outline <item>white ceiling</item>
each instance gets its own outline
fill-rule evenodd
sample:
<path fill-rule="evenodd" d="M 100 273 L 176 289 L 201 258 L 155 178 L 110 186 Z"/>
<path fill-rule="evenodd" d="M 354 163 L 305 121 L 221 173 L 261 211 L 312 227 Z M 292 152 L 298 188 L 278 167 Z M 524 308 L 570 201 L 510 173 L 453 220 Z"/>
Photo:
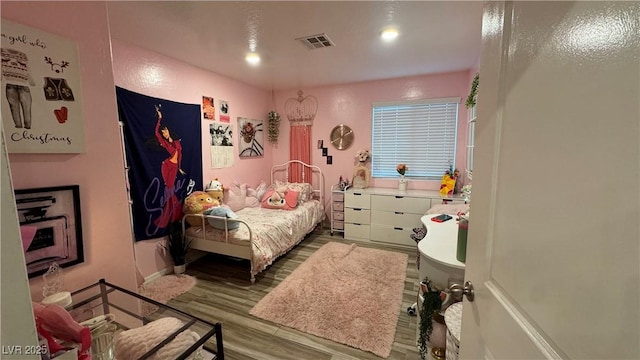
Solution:
<path fill-rule="evenodd" d="M 191 64 L 267 90 L 284 90 L 461 70 L 468 69 L 477 64 L 480 52 L 482 5 L 481 1 L 349 1 L 256 1 L 108 1 L 108 8 L 112 38 L 175 58 Z M 295 39 L 324 32 L 335 43 L 335 47 L 310 50 Z M 251 67 L 243 60 L 253 40 L 262 60 L 258 67 Z M 384 43 L 380 38 L 380 31 L 391 24 L 400 30 L 400 35 L 394 43 Z"/>

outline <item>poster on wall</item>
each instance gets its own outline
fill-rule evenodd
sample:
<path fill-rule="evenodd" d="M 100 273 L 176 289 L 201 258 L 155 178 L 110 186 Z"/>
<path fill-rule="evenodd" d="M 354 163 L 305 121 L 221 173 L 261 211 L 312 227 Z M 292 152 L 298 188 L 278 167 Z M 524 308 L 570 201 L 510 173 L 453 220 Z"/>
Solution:
<path fill-rule="evenodd" d="M 264 150 L 263 146 L 264 142 L 263 129 L 263 121 L 239 117 L 238 118 L 238 130 L 240 135 L 238 140 L 239 148 L 239 155 L 241 158 L 252 157 L 258 157 L 263 156 Z"/>
<path fill-rule="evenodd" d="M 77 43 L 53 34 L 2 19 L 1 28 L 1 43 L 2 73 L 1 88 L 1 111 L 6 137 L 8 153 L 83 153 L 85 149 L 80 68 Z"/>
<path fill-rule="evenodd" d="M 230 123 L 230 111 L 228 102 L 224 100 L 219 100 L 220 118 L 219 116 L 220 122 Z"/>
<path fill-rule="evenodd" d="M 127 177 L 129 184 L 135 240 L 155 239 L 167 235 L 171 224 L 182 219 L 182 204 L 185 198 L 195 190 L 203 188 L 202 177 L 202 145 L 200 104 L 185 104 L 139 94 L 116 86 L 116 92 L 119 118 L 123 123 L 126 163 L 128 170 Z"/>
<path fill-rule="evenodd" d="M 211 139 L 210 143 L 211 161 L 211 168 L 223 168 L 232 167 L 234 158 L 233 147 L 233 136 L 232 126 L 229 124 L 221 124 L 209 124 L 209 130 Z"/>
<path fill-rule="evenodd" d="M 211 97 L 202 96 L 202 109 L 203 119 L 206 120 L 215 120 L 215 106 L 214 99 Z"/>

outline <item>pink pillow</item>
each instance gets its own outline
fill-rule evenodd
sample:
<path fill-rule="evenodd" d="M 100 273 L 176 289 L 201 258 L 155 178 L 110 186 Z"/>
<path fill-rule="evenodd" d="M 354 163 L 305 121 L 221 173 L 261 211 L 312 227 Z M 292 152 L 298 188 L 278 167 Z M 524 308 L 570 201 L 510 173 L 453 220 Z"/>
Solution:
<path fill-rule="evenodd" d="M 287 190 L 284 194 L 276 192 L 275 190 L 271 189 L 266 192 L 262 200 L 262 208 L 276 209 L 291 210 L 295 208 L 298 204 L 298 199 L 299 193 L 295 191 L 291 190 Z"/>
<path fill-rule="evenodd" d="M 247 185 L 245 184 L 239 184 L 234 183 L 230 187 L 226 196 L 225 203 L 233 211 L 238 211 L 246 207 L 246 203 Z"/>

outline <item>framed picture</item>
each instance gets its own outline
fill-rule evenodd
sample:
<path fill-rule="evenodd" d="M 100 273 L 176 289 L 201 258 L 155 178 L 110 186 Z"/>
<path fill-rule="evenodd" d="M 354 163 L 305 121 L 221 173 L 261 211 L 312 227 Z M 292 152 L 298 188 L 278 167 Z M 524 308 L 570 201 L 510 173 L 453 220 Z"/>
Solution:
<path fill-rule="evenodd" d="M 328 165 L 332 164 L 332 155 L 331 157 L 330 155 L 326 157 L 326 164 L 330 164 Z"/>
<path fill-rule="evenodd" d="M 323 147 L 323 140 L 318 140 L 317 143 L 317 147 L 318 149 L 322 149 Z"/>
<path fill-rule="evenodd" d="M 61 267 L 66 267 L 84 262 L 79 191 L 79 185 L 64 186 L 15 190 L 16 203 L 20 225 L 23 246 L 29 278 L 44 274 L 55 261 Z"/>
<path fill-rule="evenodd" d="M 328 148 L 323 147 L 322 150 L 322 156 L 328 156 Z"/>
<path fill-rule="evenodd" d="M 241 158 L 252 157 L 261 157 L 264 153 L 263 121 L 239 117 L 238 118 L 238 131 L 240 135 L 237 141 L 239 145 L 239 155 Z"/>
<path fill-rule="evenodd" d="M 1 26 L 2 35 L 0 39 L 3 68 L 1 83 L 0 110 L 4 127 L 6 145 L 9 153 L 33 153 L 40 154 L 63 153 L 85 153 L 84 124 L 81 72 L 82 66 L 78 52 L 78 43 L 72 39 L 63 37 L 18 23 L 11 22 L 3 18 Z"/>

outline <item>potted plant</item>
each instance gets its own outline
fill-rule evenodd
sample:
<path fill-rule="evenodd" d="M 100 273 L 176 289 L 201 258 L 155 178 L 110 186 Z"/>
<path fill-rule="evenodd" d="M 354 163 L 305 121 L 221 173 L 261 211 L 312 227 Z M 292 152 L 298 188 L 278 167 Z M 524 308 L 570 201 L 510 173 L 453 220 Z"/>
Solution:
<path fill-rule="evenodd" d="M 169 229 L 168 238 L 166 242 L 163 246 L 173 260 L 174 266 L 174 274 L 181 274 L 185 272 L 186 268 L 186 255 L 190 248 L 191 243 L 184 238 L 182 231 L 182 226 L 180 221 L 175 221 L 169 225 Z"/>
<path fill-rule="evenodd" d="M 420 283 L 423 300 L 420 314 L 419 333 L 419 338 L 418 345 L 421 357 L 422 360 L 428 358 L 427 348 L 434 328 L 433 322 L 436 321 L 440 323 L 444 323 L 444 318 L 439 314 L 442 304 L 441 291 L 435 286 L 431 282 L 427 277 Z M 434 357 L 439 357 L 434 354 Z"/>

